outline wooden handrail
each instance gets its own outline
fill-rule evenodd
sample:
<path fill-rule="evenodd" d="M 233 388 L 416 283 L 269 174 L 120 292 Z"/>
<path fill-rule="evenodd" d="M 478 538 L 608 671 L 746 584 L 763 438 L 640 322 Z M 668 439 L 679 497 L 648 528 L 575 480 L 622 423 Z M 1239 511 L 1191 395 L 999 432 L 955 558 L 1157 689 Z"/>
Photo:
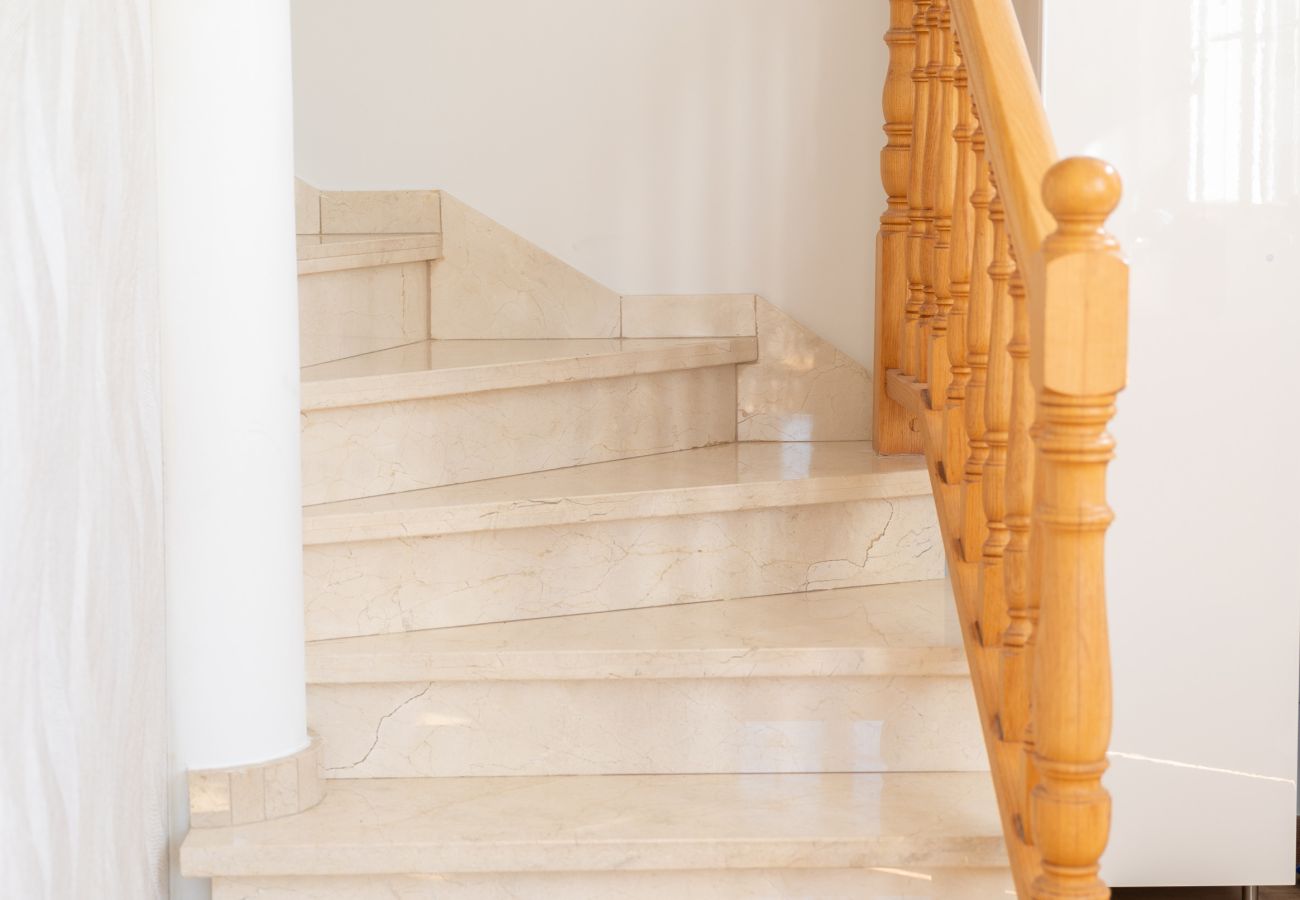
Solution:
<path fill-rule="evenodd" d="M 1120 200 L 1119 177 L 1103 161 L 1085 158 L 1059 160 L 1010 0 L 891 0 L 890 65 L 885 91 L 886 144 L 881 170 L 889 199 L 878 242 L 875 441 L 881 453 L 925 452 L 1017 891 L 1034 900 L 1103 900 L 1110 895 L 1098 872 L 1109 831 L 1110 799 L 1102 784 L 1110 728 L 1110 680 L 1102 545 L 1111 514 L 1105 500 L 1105 473 L 1114 445 L 1106 430 L 1126 368 L 1127 267 L 1103 224 Z"/>

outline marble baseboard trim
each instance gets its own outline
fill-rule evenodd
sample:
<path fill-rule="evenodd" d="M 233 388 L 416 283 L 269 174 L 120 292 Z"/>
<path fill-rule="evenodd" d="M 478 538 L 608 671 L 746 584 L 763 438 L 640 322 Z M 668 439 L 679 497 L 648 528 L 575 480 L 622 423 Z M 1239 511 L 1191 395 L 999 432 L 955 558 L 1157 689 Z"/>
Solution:
<path fill-rule="evenodd" d="M 298 235 L 312 235 L 319 234 L 321 230 L 320 205 L 320 191 L 313 186 L 299 178 L 295 178 L 295 209 L 296 231 Z"/>
<path fill-rule="evenodd" d="M 393 233 L 442 232 L 441 193 L 435 190 L 403 190 L 399 191 L 325 191 L 320 193 L 320 224 L 322 233 Z"/>
<path fill-rule="evenodd" d="M 453 900 L 520 900 L 542 898 L 585 900 L 780 900 L 815 898 L 819 900 L 994 900 L 1014 896 L 1013 879 L 1008 869 L 939 869 L 915 865 L 906 867 L 747 869 L 691 871 L 516 873 L 368 876 L 253 878 L 219 878 L 214 881 L 212 900 Z"/>
<path fill-rule="evenodd" d="M 622 333 L 625 338 L 721 337 L 756 335 L 755 310 L 756 297 L 752 294 L 708 294 L 704 295 L 635 295 L 622 297 Z"/>
<path fill-rule="evenodd" d="M 443 259 L 431 271 L 431 336 L 436 339 L 599 338 L 617 338 L 620 332 L 621 296 L 445 192 L 442 197 L 442 228 L 445 239 Z"/>
<path fill-rule="evenodd" d="M 355 252 L 311 258 L 300 258 L 297 264 L 297 271 L 300 276 L 320 273 L 424 261 L 434 261 L 441 257 L 441 238 L 435 235 L 432 239 L 424 239 L 419 246 L 401 247 L 386 249 L 359 249 Z"/>
<path fill-rule="evenodd" d="M 296 754 L 253 765 L 224 769 L 191 770 L 188 774 L 191 828 L 211 828 L 260 822 L 300 813 L 318 804 L 324 795 L 323 746 L 320 738 L 312 733 L 307 747 Z"/>
<path fill-rule="evenodd" d="M 739 441 L 845 441 L 870 440 L 872 435 L 872 388 L 868 369 L 759 296 L 756 302 L 758 361 L 738 367 L 738 403 L 737 432 Z"/>

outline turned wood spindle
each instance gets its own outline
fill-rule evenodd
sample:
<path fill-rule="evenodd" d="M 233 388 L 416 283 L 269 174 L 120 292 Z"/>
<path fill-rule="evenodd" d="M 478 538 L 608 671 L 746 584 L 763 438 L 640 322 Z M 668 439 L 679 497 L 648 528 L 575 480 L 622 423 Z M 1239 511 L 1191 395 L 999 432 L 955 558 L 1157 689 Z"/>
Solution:
<path fill-rule="evenodd" d="M 923 303 L 920 311 L 917 379 L 928 384 L 930 378 L 928 353 L 931 323 L 937 310 L 935 248 L 937 236 L 936 223 L 936 199 L 938 192 L 940 149 L 944 140 L 941 125 L 943 111 L 941 75 L 945 47 L 951 40 L 944 27 L 949 0 L 933 0 L 927 13 L 929 48 L 926 71 L 928 90 L 928 115 L 922 197 L 925 232 L 921 246 L 923 282 Z"/>
<path fill-rule="evenodd" d="M 887 196 L 887 207 L 881 216 L 876 248 L 876 321 L 873 391 L 874 407 L 873 428 L 874 448 L 882 454 L 922 451 L 920 432 L 912 427 L 912 416 L 887 394 L 887 370 L 902 367 L 905 310 L 908 294 L 907 248 L 910 225 L 909 192 L 909 168 L 912 150 L 912 118 L 914 105 L 912 75 L 915 59 L 916 36 L 912 26 L 914 0 L 890 0 L 890 27 L 884 39 L 890 53 L 882 101 L 886 142 L 880 157 L 881 180 Z"/>
<path fill-rule="evenodd" d="M 990 215 L 993 225 L 993 261 L 989 269 L 991 320 L 985 403 L 985 439 L 988 448 L 983 470 L 983 498 L 987 533 L 982 551 L 979 579 L 979 596 L 981 600 L 980 633 L 985 647 L 999 646 L 1007 623 L 1002 570 L 1003 553 L 1009 537 L 1005 523 L 1006 505 L 1006 462 L 1011 399 L 1011 360 L 1007 349 L 1010 342 L 1013 318 L 1009 288 L 1010 279 L 1015 269 L 1011 258 L 1009 230 L 1007 226 L 1003 199 L 999 192 L 991 202 Z"/>
<path fill-rule="evenodd" d="M 968 449 L 963 476 L 960 548 L 963 560 L 969 563 L 978 562 L 987 535 L 982 496 L 983 470 L 988 451 L 988 444 L 985 438 L 985 400 L 991 319 L 989 271 L 993 256 L 993 240 L 990 208 L 992 197 L 989 167 L 985 155 L 985 138 L 982 126 L 977 124 L 972 137 L 975 174 L 975 189 L 971 197 L 973 224 L 971 263 L 971 283 L 967 313 L 967 361 L 971 371 L 966 387 L 965 416 Z"/>
<path fill-rule="evenodd" d="M 1057 223 L 1035 262 L 1042 293 L 1031 306 L 1031 373 L 1038 400 L 1035 435 L 1038 490 L 1034 511 L 1034 538 L 1042 560 L 1040 610 L 1033 654 L 1034 763 L 1040 780 L 1032 795 L 1032 828 L 1043 866 L 1031 889 L 1031 897 L 1105 900 L 1110 893 L 1099 876 L 1099 860 L 1109 838 L 1110 798 L 1102 783 L 1111 724 L 1111 683 L 1104 586 L 1104 537 L 1113 515 L 1106 501 L 1106 471 L 1115 446 L 1106 428 L 1113 415 L 1116 395 L 1125 384 L 1127 344 L 1127 267 L 1103 227 L 1118 202 L 1122 188 L 1114 170 L 1098 159 L 1068 158 L 1051 167 L 1043 182 L 1043 201 Z"/>
<path fill-rule="evenodd" d="M 971 288 L 971 261 L 973 245 L 975 211 L 972 202 L 975 186 L 973 151 L 974 126 L 966 66 L 961 63 L 956 70 L 955 81 L 958 115 L 954 136 L 956 147 L 956 166 L 953 217 L 951 231 L 950 308 L 947 315 L 948 355 L 951 366 L 951 376 L 945 402 L 941 475 L 946 484 L 960 484 L 964 478 L 967 444 L 963 406 L 971 373 L 967 355 L 967 317 Z"/>
<path fill-rule="evenodd" d="M 955 84 L 957 67 L 956 35 L 953 30 L 951 9 L 946 5 L 941 14 L 941 63 L 939 79 L 940 113 L 938 117 L 937 157 L 935 167 L 935 230 L 934 259 L 935 311 L 930 320 L 927 359 L 930 409 L 937 411 L 945 409 L 951 377 L 951 363 L 949 357 L 948 318 L 954 301 L 951 290 L 951 258 L 956 179 L 957 151 L 955 132 L 958 119 L 958 98 Z"/>
<path fill-rule="evenodd" d="M 913 93 L 912 139 L 909 163 L 907 263 L 908 296 L 904 311 L 903 351 L 901 369 L 903 374 L 916 376 L 920 371 L 921 342 L 919 321 L 924 300 L 924 243 L 927 227 L 924 203 L 925 163 L 929 109 L 928 67 L 930 44 L 928 23 L 930 0 L 915 0 L 915 14 L 912 20 L 914 36 L 914 64 L 911 74 Z"/>

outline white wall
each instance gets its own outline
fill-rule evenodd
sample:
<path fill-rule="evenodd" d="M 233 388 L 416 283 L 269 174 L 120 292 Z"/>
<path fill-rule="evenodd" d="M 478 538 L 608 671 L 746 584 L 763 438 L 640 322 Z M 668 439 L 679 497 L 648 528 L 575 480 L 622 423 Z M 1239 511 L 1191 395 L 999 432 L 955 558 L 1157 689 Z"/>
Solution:
<path fill-rule="evenodd" d="M 872 338 L 873 240 L 884 201 L 878 169 L 888 3 L 880 0 L 549 0 L 293 0 L 297 167 L 299 176 L 326 189 L 441 187 L 622 293 L 757 291 L 863 363 L 869 361 Z"/>
<path fill-rule="evenodd" d="M 0 666 L 0 894 L 7 898 L 96 898 L 138 900 L 165 896 L 166 843 L 163 613 L 153 146 L 148 4 L 145 0 L 6 0 L 0 7 L 0 275 Z"/>
<path fill-rule="evenodd" d="M 1125 180 L 1125 199 L 1111 223 L 1132 265 L 1130 386 L 1121 396 L 1111 494 L 1117 517 L 1108 544 L 1108 585 L 1115 672 L 1115 755 L 1107 782 L 1114 795 L 1114 831 L 1103 874 L 1116 884 L 1293 883 L 1300 524 L 1300 406 L 1293 398 L 1300 373 L 1295 348 L 1300 326 L 1300 45 L 1296 40 L 1300 0 L 1196 0 L 1160 2 L 1046 0 L 1044 55 L 1046 102 L 1062 154 L 1087 153 L 1113 161 Z"/>

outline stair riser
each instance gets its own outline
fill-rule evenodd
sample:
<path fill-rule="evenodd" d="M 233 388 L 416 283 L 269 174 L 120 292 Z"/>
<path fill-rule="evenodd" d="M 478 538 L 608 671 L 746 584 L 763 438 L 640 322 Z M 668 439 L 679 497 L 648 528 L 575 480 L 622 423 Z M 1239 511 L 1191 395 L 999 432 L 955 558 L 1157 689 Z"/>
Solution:
<path fill-rule="evenodd" d="M 308 690 L 308 724 L 324 741 L 327 778 L 368 778 L 470 776 L 931 771 L 980 771 L 988 768 L 969 678 L 950 677 L 619 679 L 569 681 L 441 682 L 418 684 L 311 685 Z"/>
<path fill-rule="evenodd" d="M 912 497 L 709 514 L 603 522 L 310 546 L 304 548 L 307 638 L 321 639 L 801 591 L 938 578 L 943 574 L 943 550 L 930 497 Z"/>
<path fill-rule="evenodd" d="M 423 340 L 429 337 L 429 261 L 423 261 L 353 269 L 298 276 L 300 319 L 300 365 L 306 366 Z"/>
<path fill-rule="evenodd" d="M 416 400 L 307 411 L 302 414 L 303 502 L 308 505 L 700 447 L 734 440 L 736 427 L 735 365 L 709 367 Z"/>
<path fill-rule="evenodd" d="M 453 874 L 437 876 L 296 877 L 214 880 L 213 900 L 468 900 L 662 900 L 669 897 L 675 900 L 947 900 L 987 900 L 1013 894 L 1010 873 L 1003 869 L 901 869 L 896 872 L 873 869 L 819 869 L 811 868 L 690 871 Z"/>

